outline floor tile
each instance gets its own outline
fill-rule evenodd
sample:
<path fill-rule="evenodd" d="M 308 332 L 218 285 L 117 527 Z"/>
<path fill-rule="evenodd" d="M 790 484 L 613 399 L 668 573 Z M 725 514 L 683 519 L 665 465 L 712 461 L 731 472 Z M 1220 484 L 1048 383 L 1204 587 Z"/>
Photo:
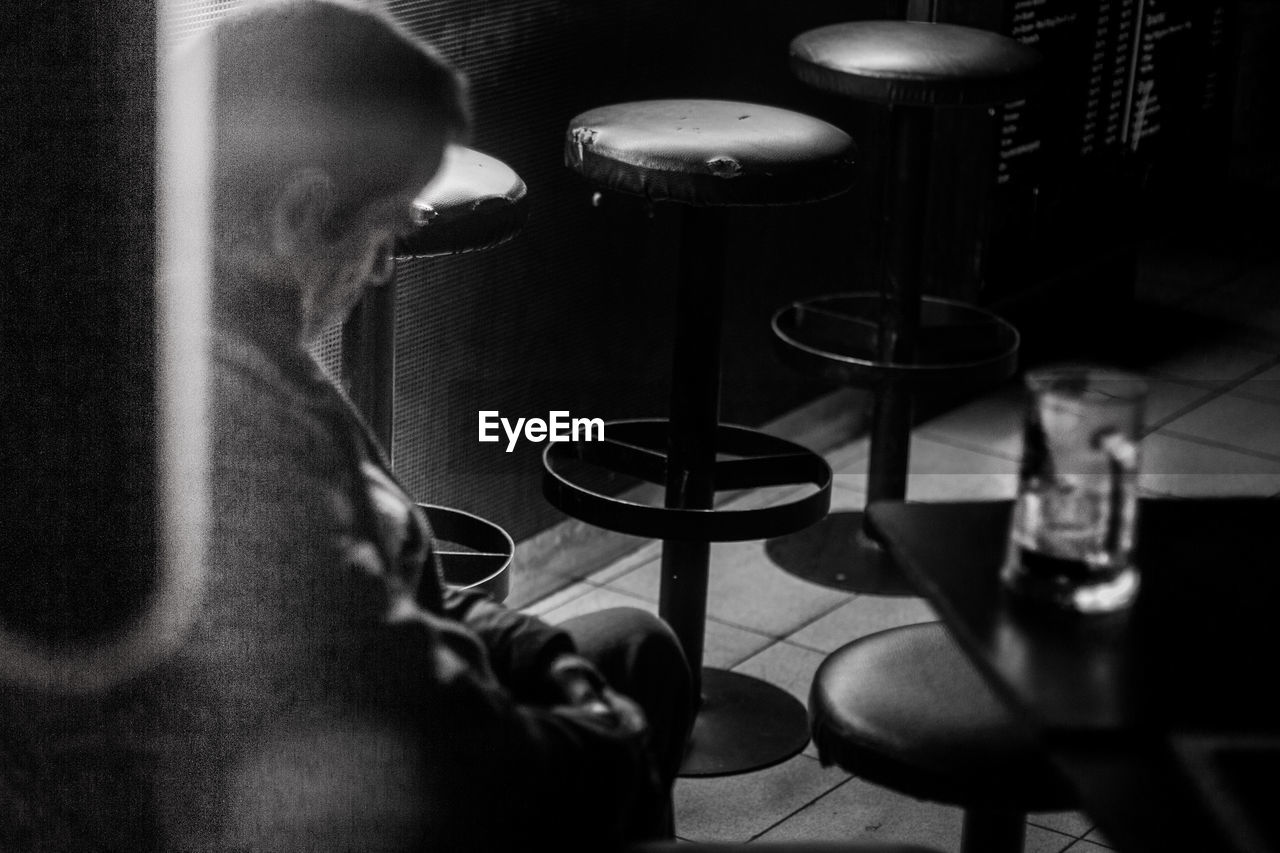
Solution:
<path fill-rule="evenodd" d="M 1280 463 L 1182 438 L 1160 431 L 1142 440 L 1142 472 L 1139 478 L 1139 488 L 1166 495 L 1192 496 L 1267 495 L 1275 493 L 1280 486 Z"/>
<path fill-rule="evenodd" d="M 837 472 L 867 457 L 869 450 L 869 441 L 868 437 L 863 437 L 837 448 L 825 454 L 824 457 L 833 470 Z"/>
<path fill-rule="evenodd" d="M 936 440 L 955 446 L 1016 460 L 1021 458 L 1023 414 L 1027 399 L 1021 385 L 1011 384 L 962 408 L 928 422 L 916 430 L 919 436 Z M 1195 404 L 1210 397 L 1215 389 L 1158 374 L 1145 377 L 1149 387 L 1145 416 L 1146 423 L 1155 426 Z M 1239 375 L 1256 368 L 1259 362 L 1253 358 Z M 1269 358 L 1264 354 L 1258 353 L 1257 358 Z"/>
<path fill-rule="evenodd" d="M 772 638 L 713 620 L 708 620 L 705 631 L 703 665 L 709 667 L 724 669 L 731 669 L 769 645 L 773 641 Z"/>
<path fill-rule="evenodd" d="M 1085 836 L 1083 840 L 1109 849 L 1115 847 L 1099 829 L 1095 827 Z"/>
<path fill-rule="evenodd" d="M 786 638 L 788 642 L 828 654 L 859 637 L 898 626 L 938 620 L 935 611 L 924 599 L 913 597 L 860 595 L 830 613 L 805 626 Z"/>
<path fill-rule="evenodd" d="M 865 474 L 860 473 L 836 474 L 831 497 L 831 511 L 857 511 L 865 508 L 866 498 L 865 494 L 866 480 Z"/>
<path fill-rule="evenodd" d="M 651 540 L 636 550 L 624 557 L 590 575 L 590 580 L 594 583 L 602 585 L 660 557 L 662 544 L 660 540 Z"/>
<path fill-rule="evenodd" d="M 1257 399 L 1276 403 L 1280 403 L 1280 364 L 1252 377 L 1235 389 L 1233 393 Z"/>
<path fill-rule="evenodd" d="M 571 575 L 534 569 L 516 559 L 509 570 L 509 592 L 505 602 L 510 607 L 518 609 L 534 604 L 575 584 L 580 579 Z"/>
<path fill-rule="evenodd" d="M 855 778 L 840 786 L 760 836 L 760 840 L 777 841 L 841 840 L 853 842 L 893 842 L 918 844 L 942 850 L 958 849 L 963 814 L 960 809 L 916 800 Z"/>
<path fill-rule="evenodd" d="M 1166 433 L 1204 439 L 1255 453 L 1268 455 L 1280 461 L 1280 406 L 1230 394 L 1224 394 L 1169 422 L 1164 428 Z"/>
<path fill-rule="evenodd" d="M 826 656 L 820 652 L 781 641 L 766 648 L 734 667 L 735 671 L 761 678 L 788 691 L 806 705 L 814 673 Z"/>
<path fill-rule="evenodd" d="M 703 666 L 725 669 L 731 669 L 769 645 L 773 638 L 714 620 L 708 620 L 705 628 Z"/>
<path fill-rule="evenodd" d="M 731 668 L 772 643 L 770 637 L 712 620 L 708 620 L 705 631 L 703 665 L 721 668 Z M 554 625 L 572 617 L 612 607 L 628 606 L 656 612 L 656 602 L 649 601 L 604 587 L 598 587 L 582 595 L 574 598 L 542 614 L 542 618 Z"/>
<path fill-rule="evenodd" d="M 1075 842 L 1062 853 L 1112 853 L 1112 849 L 1087 840 L 1080 840 Z"/>
<path fill-rule="evenodd" d="M 809 694 L 815 671 L 826 657 L 823 653 L 784 642 L 777 642 L 734 667 L 735 671 L 760 678 L 789 692 L 807 708 Z M 805 754 L 817 758 L 816 750 L 811 741 L 804 750 Z"/>
<path fill-rule="evenodd" d="M 805 494 L 811 494 L 817 491 L 817 487 L 807 484 L 799 487 L 792 485 L 725 492 L 721 492 L 721 502 L 717 505 L 727 509 L 744 510 L 774 505 L 784 501 L 798 499 Z"/>
<path fill-rule="evenodd" d="M 572 617 L 612 607 L 636 607 L 651 612 L 656 612 L 656 603 L 635 597 L 606 587 L 593 586 L 583 594 L 572 597 L 544 610 L 537 615 L 551 624 L 557 624 Z"/>
<path fill-rule="evenodd" d="M 1039 826 L 1028 822 L 1024 844 L 1023 853 L 1062 853 L 1069 849 L 1075 849 L 1072 845 L 1080 843 L 1072 836 Z"/>
<path fill-rule="evenodd" d="M 1217 390 L 1183 381 L 1153 377 L 1146 377 L 1148 392 L 1144 414 L 1144 423 L 1147 429 L 1156 429 L 1197 406 L 1212 399 Z"/>
<path fill-rule="evenodd" d="M 1086 836 L 1093 826 L 1093 821 L 1088 815 L 1077 811 L 1070 812 L 1055 812 L 1031 814 L 1027 817 L 1028 823 L 1075 837 L 1081 837 Z"/>
<path fill-rule="evenodd" d="M 579 581 L 540 599 L 527 606 L 521 608 L 522 612 L 537 616 L 541 616 L 564 605 L 569 602 L 598 588 L 595 584 Z"/>
<path fill-rule="evenodd" d="M 915 434 L 911 442 L 907 491 L 907 499 L 936 501 L 997 499 L 1012 497 L 1016 488 L 1017 462 L 1012 459 L 958 447 Z M 856 461 L 838 473 L 840 477 L 863 476 L 866 470 L 866 459 Z"/>
<path fill-rule="evenodd" d="M 908 478 L 907 499 L 914 501 L 971 501 L 1009 499 L 1015 497 L 1017 486 L 1017 463 L 993 457 L 985 457 L 984 465 L 992 470 L 983 472 L 965 471 L 930 473 L 911 473 Z M 959 451 L 965 455 L 969 451 Z"/>
<path fill-rule="evenodd" d="M 954 853 L 959 849 L 963 819 L 963 811 L 956 807 L 917 800 L 854 778 L 814 802 L 759 837 L 763 841 L 808 841 L 839 840 L 857 843 L 908 843 Z M 1071 836 L 1034 825 L 1028 825 L 1023 853 L 1060 853 L 1076 840 Z"/>
<path fill-rule="evenodd" d="M 834 608 L 848 598 L 848 593 L 825 589 L 793 577 L 776 567 L 765 554 L 762 541 L 712 545 L 708 592 L 708 614 L 721 621 L 779 638 Z M 657 601 L 660 581 L 660 565 L 654 561 L 611 582 L 607 587 L 651 601 Z"/>
<path fill-rule="evenodd" d="M 677 779 L 674 796 L 677 832 L 682 838 L 707 842 L 746 842 L 849 778 L 847 773 L 835 768 L 822 768 L 816 760 L 802 754 L 772 768 L 742 775 L 705 779 Z"/>
<path fill-rule="evenodd" d="M 917 431 L 918 436 L 943 441 L 954 446 L 963 447 L 1011 459 L 1018 459 L 1021 453 L 1023 414 L 1025 403 L 1025 390 L 1020 382 L 1011 382 L 972 402 L 922 424 Z"/>
<path fill-rule="evenodd" d="M 912 436 L 909 455 L 910 473 L 914 475 L 946 473 L 975 473 L 980 474 L 1006 467 L 1008 463 L 1015 462 L 1016 455 L 1005 457 L 991 452 L 971 449 L 917 432 Z M 837 474 L 865 475 L 869 459 L 860 458 L 838 470 Z"/>

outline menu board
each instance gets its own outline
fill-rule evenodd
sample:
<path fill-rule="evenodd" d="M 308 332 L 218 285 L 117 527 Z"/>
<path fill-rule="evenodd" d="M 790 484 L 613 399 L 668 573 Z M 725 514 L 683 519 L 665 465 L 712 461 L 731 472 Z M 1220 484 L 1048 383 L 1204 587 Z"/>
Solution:
<path fill-rule="evenodd" d="M 1220 149 L 1227 140 L 1232 14 L 1227 0 L 934 0 L 929 17 L 940 22 L 963 24 L 1006 34 L 1040 51 L 1046 63 L 1041 88 L 1032 96 L 996 108 L 989 229 L 983 236 L 985 250 L 983 284 L 988 298 L 1086 259 L 1091 251 L 1104 252 L 1134 235 L 1131 223 L 1140 217 L 1144 194 L 1161 195 L 1159 184 L 1177 179 L 1181 185 L 1221 166 Z"/>
<path fill-rule="evenodd" d="M 1156 137 L 1200 138 L 1204 130 L 1204 114 L 1223 110 L 1226 100 L 1224 73 L 1228 68 L 1229 28 L 1227 3 L 1198 0 L 1095 0 L 1089 4 L 1067 0 L 1008 0 L 998 30 L 1040 50 L 1046 59 L 1047 73 L 1042 92 L 1034 99 L 1004 106 L 996 180 L 1003 185 L 1039 172 L 1047 179 L 1076 159 L 1091 160 L 1150 149 Z M 1041 164 L 1033 155 L 1043 151 Z"/>
<path fill-rule="evenodd" d="M 1135 43 L 1124 138 L 1130 150 L 1158 154 L 1203 137 L 1206 118 L 1225 111 L 1229 40 L 1227 3 L 1198 0 L 1145 0 Z"/>

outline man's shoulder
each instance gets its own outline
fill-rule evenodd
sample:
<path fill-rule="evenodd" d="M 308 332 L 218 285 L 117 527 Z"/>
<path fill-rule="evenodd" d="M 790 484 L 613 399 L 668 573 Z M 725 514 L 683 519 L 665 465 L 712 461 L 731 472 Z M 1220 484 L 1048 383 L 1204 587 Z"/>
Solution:
<path fill-rule="evenodd" d="M 211 349 L 210 412 L 216 432 L 243 439 L 260 432 L 286 443 L 302 440 L 313 441 L 332 438 L 335 417 L 339 414 L 342 403 L 338 393 L 304 354 L 286 360 L 274 357 L 244 338 L 223 332 L 214 332 Z"/>

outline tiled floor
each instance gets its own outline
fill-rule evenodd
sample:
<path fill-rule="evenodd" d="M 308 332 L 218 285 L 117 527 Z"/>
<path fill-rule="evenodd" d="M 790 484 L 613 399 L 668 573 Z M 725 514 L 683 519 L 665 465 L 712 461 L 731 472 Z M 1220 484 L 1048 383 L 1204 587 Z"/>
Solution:
<path fill-rule="evenodd" d="M 1137 368 L 1152 379 L 1141 488 L 1148 495 L 1244 494 L 1280 497 L 1280 258 L 1261 233 L 1199 245 L 1173 240 L 1146 246 L 1142 258 L 1138 297 L 1156 318 L 1144 333 L 1161 342 Z M 929 605 L 918 599 L 844 594 L 799 581 L 771 565 L 760 542 L 715 546 L 710 580 L 706 664 L 760 676 L 805 699 L 812 674 L 825 655 L 852 638 L 891 626 L 933 619 Z M 958 848 L 960 811 L 913 800 L 820 765 L 811 749 L 769 770 L 721 779 L 680 779 L 676 789 L 679 835 L 693 840 L 889 839 L 921 843 L 946 852 Z M 1009 385 L 919 427 L 914 436 L 908 498 L 921 501 L 1011 497 L 1020 448 L 1018 387 Z M 649 543 L 627 557 L 529 607 L 555 622 L 581 612 L 622 604 L 656 610 L 658 546 Z M 1031 853 L 1107 851 L 1106 842 L 1083 814 L 1031 815 L 1025 849 Z M 864 500 L 866 442 L 860 440 L 828 455 L 837 471 L 835 508 L 859 508 Z M 1171 330 L 1196 329 L 1162 334 L 1157 325 L 1172 317 Z"/>

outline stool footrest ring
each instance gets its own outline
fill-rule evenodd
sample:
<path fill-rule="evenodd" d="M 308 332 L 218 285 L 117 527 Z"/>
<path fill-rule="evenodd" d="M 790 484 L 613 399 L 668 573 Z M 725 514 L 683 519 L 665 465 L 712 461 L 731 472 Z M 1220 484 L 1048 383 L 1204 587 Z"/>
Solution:
<path fill-rule="evenodd" d="M 653 484 L 666 485 L 668 473 L 668 421 L 659 419 L 613 421 L 605 424 L 604 441 L 554 442 L 544 450 L 543 492 L 551 504 L 572 517 L 606 529 L 651 538 L 715 542 L 756 540 L 798 531 L 824 517 L 829 507 L 833 475 L 824 458 L 797 444 L 747 428 L 720 424 L 715 432 L 718 455 L 713 474 L 716 491 L 811 485 L 816 491 L 768 507 L 748 509 L 692 509 L 651 506 L 596 492 L 575 479 L 573 468 L 584 463 L 609 472 L 634 477 Z"/>
<path fill-rule="evenodd" d="M 928 296 L 920 299 L 920 322 L 914 358 L 908 363 L 880 359 L 883 305 L 893 296 L 872 292 L 852 292 L 811 298 L 794 302 L 778 311 L 771 322 L 780 359 L 800 371 L 846 384 L 870 388 L 890 382 L 915 391 L 943 387 L 957 383 L 996 383 L 1014 374 L 1020 335 L 1011 324 L 985 309 L 954 300 Z"/>
<path fill-rule="evenodd" d="M 435 551 L 438 556 L 446 585 L 464 589 L 479 589 L 489 593 L 495 600 L 503 601 L 509 593 L 509 570 L 514 552 L 514 543 L 510 536 L 502 527 L 479 516 L 454 508 L 428 504 L 418 504 L 426 515 L 435 540 Z"/>

